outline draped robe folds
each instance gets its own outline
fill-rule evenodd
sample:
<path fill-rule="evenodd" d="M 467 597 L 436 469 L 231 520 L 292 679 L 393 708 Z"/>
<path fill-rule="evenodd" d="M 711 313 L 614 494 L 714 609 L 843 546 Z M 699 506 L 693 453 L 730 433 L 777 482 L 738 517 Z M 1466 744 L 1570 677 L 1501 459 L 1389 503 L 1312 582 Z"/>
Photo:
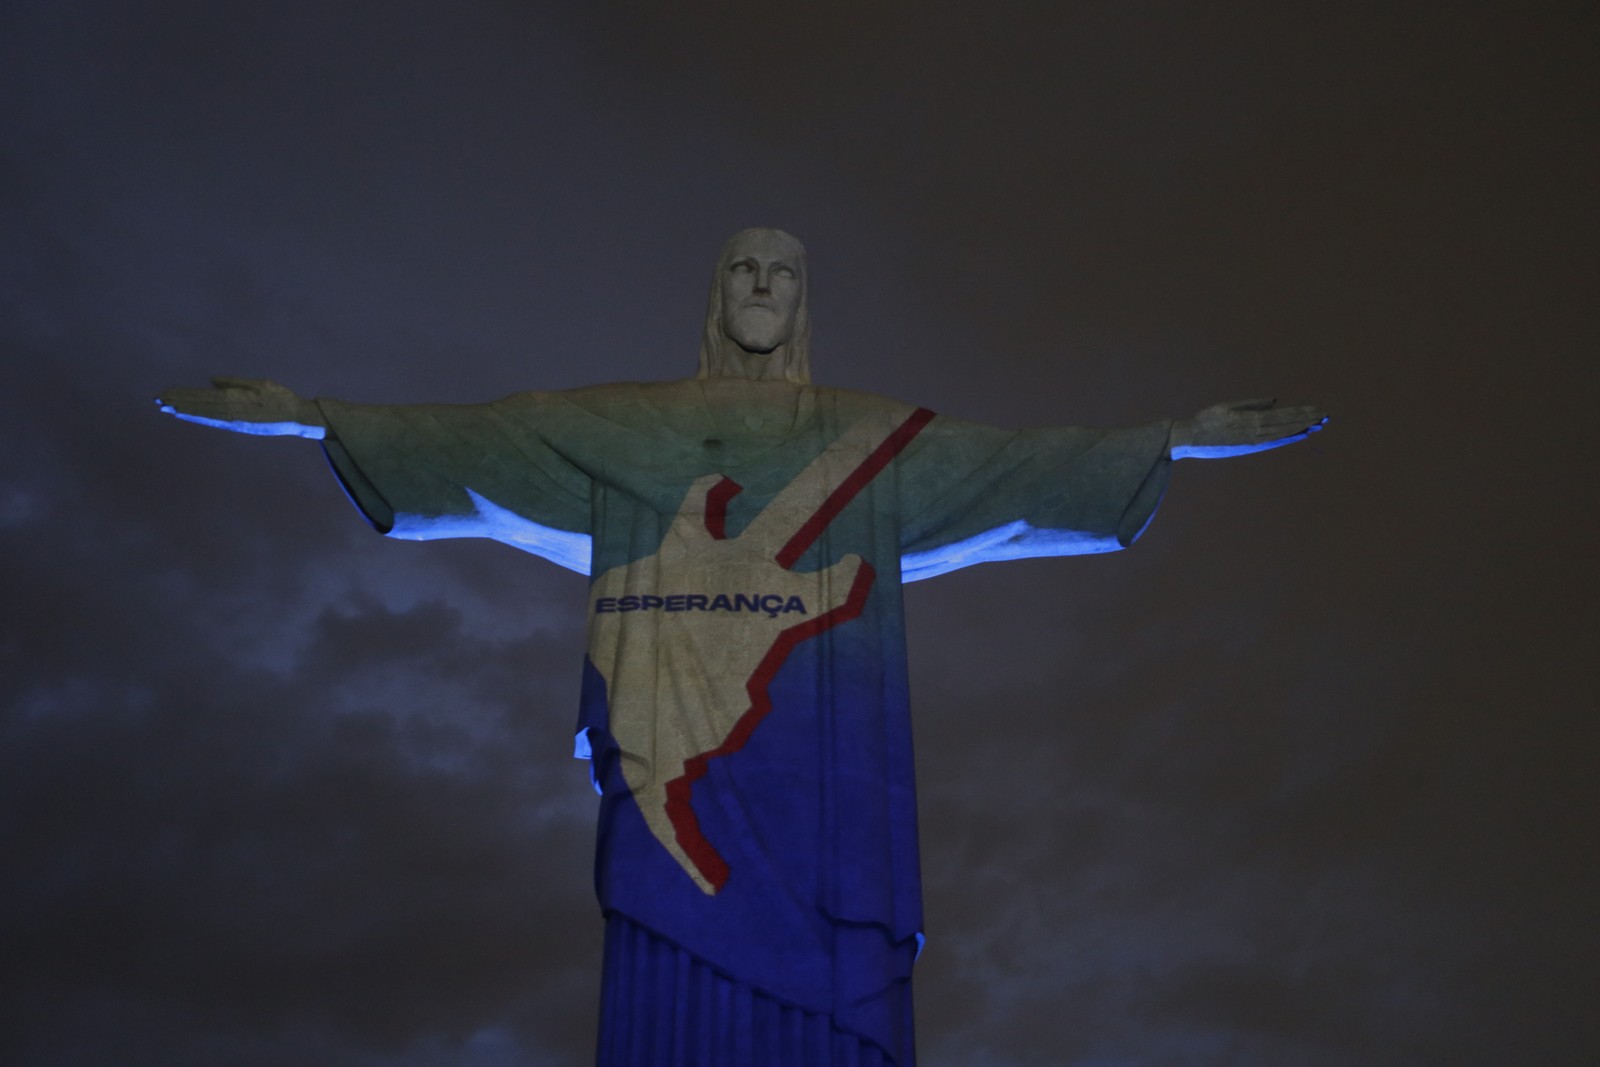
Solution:
<path fill-rule="evenodd" d="M 601 795 L 595 886 L 608 923 L 600 1064 L 913 1063 L 909 982 L 922 924 L 901 583 L 988 560 L 1107 551 L 1131 544 L 1152 515 L 1166 484 L 1168 424 L 1108 432 L 1071 428 L 1005 431 L 941 416 L 876 396 L 790 383 L 711 379 L 526 393 L 483 405 L 366 406 L 319 400 L 330 429 L 326 452 L 351 497 L 380 531 L 402 539 L 489 536 L 593 576 L 577 741 Z"/>

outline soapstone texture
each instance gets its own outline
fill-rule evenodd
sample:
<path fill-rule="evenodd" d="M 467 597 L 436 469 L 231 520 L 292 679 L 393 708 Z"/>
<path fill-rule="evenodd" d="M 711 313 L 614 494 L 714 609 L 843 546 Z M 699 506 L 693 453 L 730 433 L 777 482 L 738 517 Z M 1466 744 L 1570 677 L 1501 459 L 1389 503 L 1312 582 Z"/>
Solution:
<path fill-rule="evenodd" d="M 188 420 L 243 432 L 318 438 L 349 495 L 378 531 L 402 539 L 491 537 L 590 576 L 588 645 L 575 742 L 600 794 L 595 886 L 608 925 L 599 1064 L 700 1067 L 757 1062 L 914 1064 L 910 978 L 923 939 L 902 584 L 984 561 L 1113 551 L 1131 544 L 1157 509 L 1173 457 L 1212 458 L 1277 447 L 1320 428 L 1321 412 L 1259 400 L 1212 406 L 1190 420 L 1112 431 L 1065 428 L 1012 431 L 977 425 L 890 399 L 811 385 L 804 248 L 780 230 L 738 233 L 718 258 L 697 379 L 521 393 L 487 404 L 382 406 L 303 400 L 275 383 L 217 378 L 214 390 L 169 390 L 162 408 Z"/>

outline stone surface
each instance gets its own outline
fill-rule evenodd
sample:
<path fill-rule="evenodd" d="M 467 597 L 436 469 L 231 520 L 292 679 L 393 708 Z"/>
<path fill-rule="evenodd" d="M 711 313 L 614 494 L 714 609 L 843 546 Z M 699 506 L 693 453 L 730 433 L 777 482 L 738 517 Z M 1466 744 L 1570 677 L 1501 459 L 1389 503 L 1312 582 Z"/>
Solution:
<path fill-rule="evenodd" d="M 596 880 L 602 906 L 619 931 L 608 949 L 602 1063 L 682 1063 L 688 1036 L 640 1054 L 636 1036 L 684 1026 L 683 1035 L 721 1026 L 690 990 L 621 979 L 654 965 L 633 950 L 689 962 L 682 974 L 715 973 L 777 1021 L 794 1013 L 794 1057 L 818 1048 L 875 1062 L 911 1064 L 910 972 L 922 938 L 901 583 L 984 561 L 1117 550 L 1133 542 L 1157 507 L 1172 458 L 1220 458 L 1287 444 L 1321 428 L 1318 410 L 1257 399 L 1211 406 L 1190 419 L 1127 430 L 996 430 L 882 398 L 811 386 L 804 248 L 781 230 L 747 230 L 731 238 L 717 261 L 697 379 L 521 394 L 486 405 L 368 406 L 304 400 L 276 383 L 219 377 L 211 389 L 169 389 L 161 409 L 183 419 L 239 432 L 319 438 L 351 497 L 380 532 L 405 539 L 490 536 L 594 577 L 578 745 L 602 794 Z M 762 1040 L 781 1040 L 788 1023 L 774 1023 Z"/>

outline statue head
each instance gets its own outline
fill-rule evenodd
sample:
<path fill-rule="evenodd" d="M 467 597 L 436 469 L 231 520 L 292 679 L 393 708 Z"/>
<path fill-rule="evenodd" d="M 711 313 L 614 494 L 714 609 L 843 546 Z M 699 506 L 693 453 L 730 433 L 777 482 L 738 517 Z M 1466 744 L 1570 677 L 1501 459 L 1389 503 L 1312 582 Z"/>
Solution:
<path fill-rule="evenodd" d="M 806 307 L 806 272 L 804 248 L 795 237 L 776 229 L 758 228 L 741 231 L 728 240 L 721 251 L 711 287 L 698 378 L 731 377 L 809 382 L 809 325 Z"/>

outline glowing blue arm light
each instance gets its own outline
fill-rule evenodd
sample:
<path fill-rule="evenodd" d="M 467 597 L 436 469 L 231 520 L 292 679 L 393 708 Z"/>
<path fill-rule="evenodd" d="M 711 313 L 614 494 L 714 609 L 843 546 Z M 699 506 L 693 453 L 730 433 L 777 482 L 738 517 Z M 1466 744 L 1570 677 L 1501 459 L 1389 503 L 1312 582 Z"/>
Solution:
<path fill-rule="evenodd" d="M 293 436 L 321 440 L 327 435 L 325 423 L 315 402 L 302 399 L 289 389 L 269 380 L 219 376 L 212 378 L 213 388 L 176 388 L 163 391 L 156 401 L 160 410 L 181 420 L 232 432 L 258 436 Z"/>

